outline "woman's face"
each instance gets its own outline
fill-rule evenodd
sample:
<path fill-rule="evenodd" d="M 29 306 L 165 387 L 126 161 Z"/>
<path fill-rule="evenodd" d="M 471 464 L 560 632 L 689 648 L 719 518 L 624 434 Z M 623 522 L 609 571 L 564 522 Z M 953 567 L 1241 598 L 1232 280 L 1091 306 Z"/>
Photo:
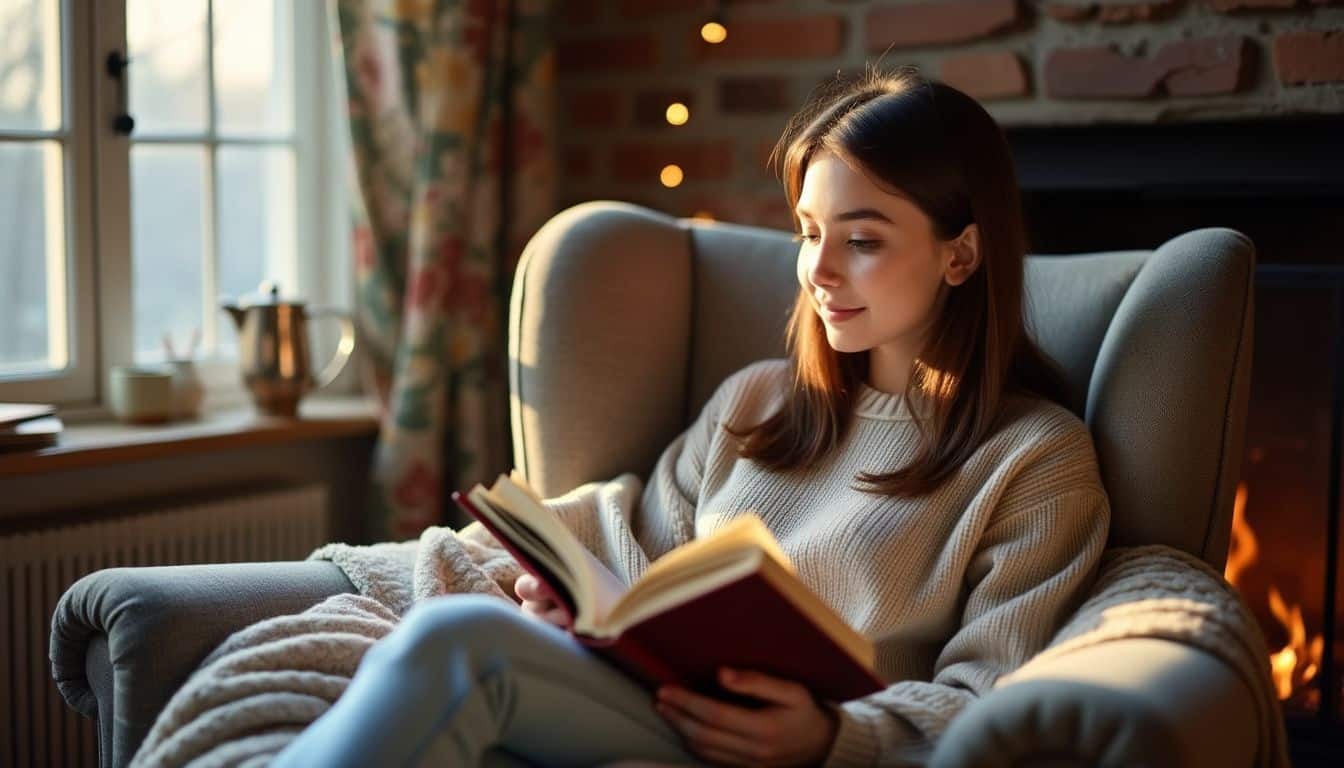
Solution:
<path fill-rule="evenodd" d="M 797 261 L 798 279 L 824 323 L 829 344 L 839 352 L 857 352 L 877 348 L 884 358 L 910 363 L 919 350 L 942 299 L 948 249 L 934 235 L 932 222 L 912 201 L 883 190 L 833 152 L 817 152 L 808 165 L 796 209 L 800 224 L 801 244 Z M 827 305 L 858 310 L 833 316 Z"/>

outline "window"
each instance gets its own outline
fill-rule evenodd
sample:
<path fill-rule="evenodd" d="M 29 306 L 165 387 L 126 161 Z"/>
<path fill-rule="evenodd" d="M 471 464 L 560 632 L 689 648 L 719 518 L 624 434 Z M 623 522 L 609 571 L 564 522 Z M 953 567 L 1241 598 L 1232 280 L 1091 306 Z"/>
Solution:
<path fill-rule="evenodd" d="M 89 134 L 78 130 L 87 120 L 85 84 L 73 81 L 71 26 L 52 0 L 0 0 L 0 382 L 0 397 L 17 400 L 46 399 L 70 400 L 91 397 L 94 387 L 92 360 L 94 352 L 90 244 L 86 236 L 91 222 L 87 198 L 91 173 Z"/>
<path fill-rule="evenodd" d="M 125 4 L 43 0 L 0 0 L 0 223 L 0 274 L 0 399 L 95 403 L 103 373 L 111 364 L 162 361 L 169 345 L 179 355 L 194 347 L 216 403 L 240 396 L 235 329 L 218 305 L 220 297 L 253 293 L 263 279 L 277 282 L 283 294 L 348 307 L 351 294 L 345 228 L 345 126 L 326 3 L 279 0 L 126 0 Z M 108 55 L 124 51 L 129 60 L 120 78 L 108 73 Z M 319 334 L 314 340 L 315 366 L 335 341 Z M 125 111 L 135 120 L 130 134 L 114 129 L 114 118 Z"/>

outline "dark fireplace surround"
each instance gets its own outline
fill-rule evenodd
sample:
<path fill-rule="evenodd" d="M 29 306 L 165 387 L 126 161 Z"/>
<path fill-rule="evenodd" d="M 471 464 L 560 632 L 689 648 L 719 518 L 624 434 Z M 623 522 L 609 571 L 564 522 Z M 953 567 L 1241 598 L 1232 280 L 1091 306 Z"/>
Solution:
<path fill-rule="evenodd" d="M 1015 156 L 1033 254 L 1155 248 L 1173 236 L 1201 227 L 1226 226 L 1250 236 L 1257 249 L 1254 359 L 1239 507 L 1259 555 L 1239 573 L 1236 584 L 1260 622 L 1272 653 L 1290 643 L 1290 630 L 1270 606 L 1270 589 L 1280 596 L 1279 614 L 1285 605 L 1299 605 L 1307 639 L 1319 635 L 1323 658 L 1311 682 L 1299 685 L 1282 701 L 1295 765 L 1329 765 L 1344 756 L 1344 723 L 1340 703 L 1344 677 L 1344 605 L 1340 599 L 1340 471 L 1344 386 L 1344 116 L 1311 116 L 1211 123 L 1123 124 L 1010 128 L 1006 131 Z"/>

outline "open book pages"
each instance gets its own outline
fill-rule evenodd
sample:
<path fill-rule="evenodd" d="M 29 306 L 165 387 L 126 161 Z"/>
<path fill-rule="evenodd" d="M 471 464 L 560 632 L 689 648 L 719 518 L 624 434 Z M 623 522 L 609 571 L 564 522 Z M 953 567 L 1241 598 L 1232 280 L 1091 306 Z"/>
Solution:
<path fill-rule="evenodd" d="M 592 632 L 627 590 L 625 583 L 592 554 L 551 510 L 545 508 L 540 498 L 514 470 L 515 480 L 501 474 L 489 490 L 477 483 L 467 497 L 513 544 L 537 562 L 559 582 L 545 585 L 555 591 L 564 591 L 558 598 L 571 604 L 572 625 L 575 632 Z"/>
<path fill-rule="evenodd" d="M 746 512 L 713 533 L 683 544 L 655 560 L 643 575 L 628 587 L 591 553 L 552 511 L 543 506 L 539 497 L 515 470 L 511 478 L 501 475 L 489 490 L 477 484 L 468 496 L 519 547 L 553 574 L 561 589 L 567 590 L 574 604 L 573 632 L 596 638 L 616 638 L 627 628 L 757 572 L 806 617 L 830 636 L 854 658 L 871 667 L 875 659 L 872 643 L 852 628 L 796 576 L 792 564 L 765 523 L 753 512 Z"/>

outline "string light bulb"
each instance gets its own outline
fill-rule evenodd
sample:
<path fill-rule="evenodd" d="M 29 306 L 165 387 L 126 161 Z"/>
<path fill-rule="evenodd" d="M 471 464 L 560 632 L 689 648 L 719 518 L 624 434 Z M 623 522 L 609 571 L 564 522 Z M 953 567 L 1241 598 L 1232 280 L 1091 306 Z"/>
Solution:
<path fill-rule="evenodd" d="M 669 164 L 664 167 L 660 173 L 660 181 L 665 187 L 674 188 L 680 185 L 685 177 L 682 170 L 677 164 Z"/>
<path fill-rule="evenodd" d="M 674 102 L 666 108 L 665 116 L 668 123 L 675 126 L 684 125 L 689 119 L 689 110 L 687 106 L 680 102 Z"/>
<path fill-rule="evenodd" d="M 709 21 L 702 25 L 700 32 L 703 40 L 708 43 L 713 44 L 719 44 L 725 41 L 727 36 L 727 29 L 723 24 L 717 21 Z"/>

